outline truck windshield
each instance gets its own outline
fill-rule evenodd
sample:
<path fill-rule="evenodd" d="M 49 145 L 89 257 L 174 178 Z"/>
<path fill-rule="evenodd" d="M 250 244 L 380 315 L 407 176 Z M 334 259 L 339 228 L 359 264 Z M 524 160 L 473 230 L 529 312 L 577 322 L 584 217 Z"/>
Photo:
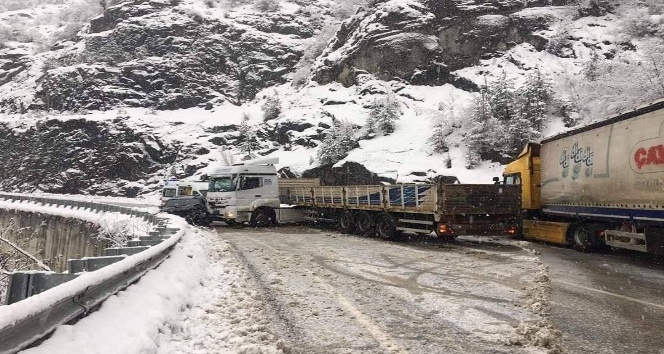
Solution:
<path fill-rule="evenodd" d="M 175 197 L 176 195 L 176 189 L 174 188 L 164 188 L 162 193 L 163 197 Z"/>
<path fill-rule="evenodd" d="M 521 183 L 521 179 L 520 174 L 511 174 L 513 175 L 509 175 L 505 176 L 505 184 L 508 185 L 520 185 Z"/>
<path fill-rule="evenodd" d="M 226 176 L 211 178 L 209 188 L 209 192 L 226 192 L 235 191 L 236 187 L 236 175 L 230 175 Z"/>

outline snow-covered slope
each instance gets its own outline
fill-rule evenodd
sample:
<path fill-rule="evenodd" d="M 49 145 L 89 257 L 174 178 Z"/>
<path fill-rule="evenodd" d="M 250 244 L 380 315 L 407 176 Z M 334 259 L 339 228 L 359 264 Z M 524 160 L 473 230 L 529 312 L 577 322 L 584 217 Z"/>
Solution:
<path fill-rule="evenodd" d="M 0 108 L 5 112 L 0 127 L 3 135 L 20 142 L 28 136 L 35 143 L 17 152 L 8 147 L 0 154 L 13 168 L 3 172 L 2 188 L 79 193 L 130 194 L 150 191 L 163 177 L 201 175 L 221 161 L 220 149 L 239 158 L 251 155 L 279 156 L 282 166 L 299 173 L 330 160 L 340 165 L 347 161 L 359 162 L 380 175 L 401 181 L 416 181 L 439 175 L 456 176 L 463 182 L 488 182 L 502 171 L 499 162 L 472 162 L 472 133 L 479 93 L 502 79 L 516 92 L 535 71 L 540 72 L 552 89 L 543 128 L 528 137 L 546 135 L 613 114 L 664 96 L 664 79 L 660 74 L 664 60 L 664 7 L 653 0 L 644 2 L 570 1 L 453 1 L 447 2 L 404 0 L 374 1 L 355 12 L 346 1 L 248 1 L 125 1 L 109 7 L 76 34 L 43 50 L 36 41 L 5 33 L 5 47 L 0 50 Z M 87 122 L 105 127 L 99 139 L 117 140 L 116 130 L 125 132 L 120 147 L 110 147 L 81 164 L 81 149 L 96 150 L 95 137 L 75 138 L 81 129 L 65 129 L 52 139 L 62 139 L 61 149 L 51 149 L 39 133 L 47 120 Z M 48 5 L 0 13 L 0 22 L 7 26 L 18 18 L 34 18 L 65 5 Z M 25 173 L 36 164 L 24 163 L 26 155 L 59 163 L 46 165 L 39 173 Z M 374 129 L 375 122 L 387 116 L 395 125 L 392 133 Z M 324 140 L 332 134 L 340 141 L 345 133 L 358 142 L 341 147 Z M 36 19 L 31 28 L 38 33 L 58 33 L 58 27 L 39 27 Z M 106 157 L 123 153 L 133 158 L 110 164 Z M 72 174 L 84 183 L 66 186 Z M 496 140 L 517 139 L 506 132 Z M 377 109 L 390 104 L 393 110 Z"/>

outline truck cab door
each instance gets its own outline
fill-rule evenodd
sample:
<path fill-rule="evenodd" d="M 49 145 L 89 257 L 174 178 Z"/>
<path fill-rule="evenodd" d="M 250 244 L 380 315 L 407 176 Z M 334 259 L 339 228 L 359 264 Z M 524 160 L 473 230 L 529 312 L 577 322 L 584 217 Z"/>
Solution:
<path fill-rule="evenodd" d="M 240 177 L 237 192 L 238 208 L 247 208 L 254 203 L 254 206 L 261 206 L 265 205 L 273 207 L 278 207 L 278 187 L 276 181 L 276 176 L 260 176 L 244 175 Z M 276 206 L 274 202 L 276 199 Z"/>

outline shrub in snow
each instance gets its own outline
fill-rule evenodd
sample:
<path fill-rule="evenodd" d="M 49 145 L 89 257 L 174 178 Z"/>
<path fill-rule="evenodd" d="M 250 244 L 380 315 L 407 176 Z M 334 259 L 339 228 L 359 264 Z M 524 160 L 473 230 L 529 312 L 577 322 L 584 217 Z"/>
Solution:
<path fill-rule="evenodd" d="M 215 8 L 216 6 L 216 1 L 214 0 L 205 0 L 204 3 L 206 7 L 211 8 Z"/>
<path fill-rule="evenodd" d="M 254 153 L 259 147 L 258 139 L 256 134 L 256 130 L 254 126 L 250 125 L 249 121 L 250 119 L 249 115 L 245 113 L 243 116 L 238 132 L 239 132 L 239 149 L 243 155 L 243 160 L 249 160 L 255 158 L 256 156 Z"/>
<path fill-rule="evenodd" d="M 399 104 L 396 100 L 393 95 L 388 93 L 380 99 L 375 100 L 372 105 L 369 113 L 369 117 L 367 121 L 366 128 L 368 134 L 388 135 L 394 132 L 395 128 L 395 121 L 398 120 L 401 113 L 400 111 Z"/>
<path fill-rule="evenodd" d="M 563 58 L 573 57 L 574 53 L 573 47 L 573 42 L 570 38 L 570 35 L 567 29 L 568 25 L 564 24 L 560 24 L 558 28 L 554 34 L 549 38 L 547 43 L 546 50 L 549 53 L 557 56 Z"/>
<path fill-rule="evenodd" d="M 327 42 L 333 37 L 337 30 L 337 26 L 331 25 L 325 25 L 317 35 L 308 40 L 307 46 L 305 47 L 304 52 L 297 66 L 297 69 L 292 78 L 292 85 L 299 88 L 305 85 L 309 82 L 310 72 L 311 67 L 315 61 L 323 52 L 327 45 Z"/>
<path fill-rule="evenodd" d="M 279 10 L 280 9 L 280 5 L 278 0 L 258 0 L 255 4 L 256 9 L 257 9 L 262 12 L 274 12 Z"/>
<path fill-rule="evenodd" d="M 278 118 L 281 112 L 282 108 L 281 102 L 276 91 L 272 95 L 268 95 L 265 101 L 261 107 L 263 114 L 263 120 L 266 121 Z"/>
<path fill-rule="evenodd" d="M 588 16 L 603 16 L 610 12 L 613 12 L 614 8 L 607 0 L 582 0 L 579 5 L 579 15 L 583 17 Z"/>
<path fill-rule="evenodd" d="M 639 8 L 630 8 L 623 13 L 624 18 L 621 33 L 636 37 L 647 37 L 651 36 L 660 38 L 664 37 L 664 4 L 660 3 L 659 0 L 650 0 L 645 3 Z"/>
<path fill-rule="evenodd" d="M 626 111 L 664 97 L 664 39 L 653 38 L 641 39 L 640 51 L 619 53 L 614 60 L 602 60 L 597 65 L 597 79 L 593 81 L 588 80 L 582 76 L 567 75 L 566 80 L 570 90 L 574 94 L 568 99 L 577 107 L 583 107 L 583 110 L 575 110 L 582 114 L 585 121 L 604 118 L 617 113 Z"/>
<path fill-rule="evenodd" d="M 300 88 L 304 86 L 309 82 L 310 74 L 311 63 L 308 64 L 297 68 L 293 75 L 291 85 L 297 88 Z"/>
<path fill-rule="evenodd" d="M 222 146 L 218 149 L 219 157 L 219 161 L 222 166 L 229 166 L 233 165 L 236 161 L 235 155 L 229 150 Z"/>
<path fill-rule="evenodd" d="M 588 80 L 593 81 L 597 80 L 600 74 L 600 67 L 602 59 L 596 50 L 592 50 L 591 56 L 584 64 L 582 72 L 583 74 Z"/>
<path fill-rule="evenodd" d="M 98 0 L 103 9 L 117 5 L 124 1 L 125 0 Z"/>
<path fill-rule="evenodd" d="M 318 161 L 322 165 L 329 165 L 334 164 L 347 156 L 349 151 L 358 146 L 356 139 L 356 131 L 353 125 L 349 122 L 344 121 L 342 122 L 335 120 L 332 127 L 328 129 L 325 137 L 319 146 L 317 154 Z"/>

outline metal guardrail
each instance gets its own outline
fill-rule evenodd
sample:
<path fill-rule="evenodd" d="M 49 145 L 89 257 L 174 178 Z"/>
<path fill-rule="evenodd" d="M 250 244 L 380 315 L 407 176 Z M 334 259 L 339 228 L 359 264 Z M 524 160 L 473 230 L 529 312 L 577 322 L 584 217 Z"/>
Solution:
<path fill-rule="evenodd" d="M 167 258 L 174 245 L 178 242 L 184 231 L 180 228 L 169 227 L 168 220 L 149 213 L 136 210 L 131 208 L 100 203 L 0 193 L 0 199 L 19 201 L 30 201 L 45 205 L 66 206 L 100 212 L 116 212 L 141 218 L 154 225 L 152 231 L 123 247 L 106 248 L 102 257 L 91 257 L 69 260 L 67 273 L 38 272 L 22 272 L 12 274 L 6 300 L 9 305 L 0 307 L 0 354 L 14 354 L 47 336 L 59 326 L 68 323 L 85 315 L 109 297 L 126 288 Z M 4 309 L 8 316 L 2 314 Z M 51 301 L 44 301 L 45 297 Z"/>

